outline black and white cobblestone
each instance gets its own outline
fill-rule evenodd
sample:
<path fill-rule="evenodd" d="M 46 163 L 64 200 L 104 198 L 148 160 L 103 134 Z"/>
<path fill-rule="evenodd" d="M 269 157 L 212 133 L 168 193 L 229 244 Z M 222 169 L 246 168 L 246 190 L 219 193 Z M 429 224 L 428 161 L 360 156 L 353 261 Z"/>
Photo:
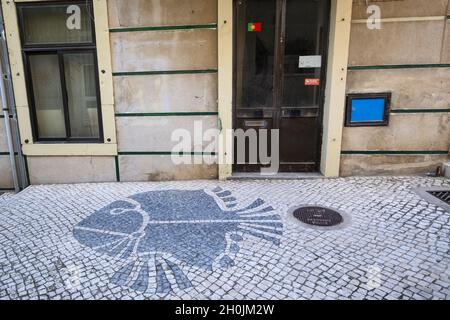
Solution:
<path fill-rule="evenodd" d="M 373 177 L 367 178 L 325 179 L 294 181 L 232 181 L 228 182 L 208 181 L 32 186 L 16 196 L 0 197 L 0 299 L 289 299 L 450 299 L 450 213 L 420 198 L 413 190 L 418 187 L 435 187 L 450 186 L 450 180 L 414 177 Z M 244 208 L 259 197 L 272 207 L 283 223 L 283 232 L 279 246 L 251 235 L 246 235 L 231 267 L 208 270 L 182 263 L 178 264 L 193 286 L 183 289 L 173 286 L 169 293 L 140 292 L 129 287 L 112 284 L 111 278 L 122 263 L 119 258 L 102 254 L 79 243 L 73 234 L 75 226 L 95 212 L 116 201 L 139 193 L 161 190 L 212 190 L 218 186 L 232 192 L 237 200 L 238 208 Z M 345 212 L 351 219 L 345 228 L 329 230 L 308 228 L 292 218 L 289 212 L 293 207 L 305 204 L 327 206 Z M 158 285 L 158 278 L 150 273 L 148 283 Z M 179 248 L 179 243 L 173 242 L 173 249 Z M 172 284 L 176 281 L 168 275 L 168 281 Z"/>

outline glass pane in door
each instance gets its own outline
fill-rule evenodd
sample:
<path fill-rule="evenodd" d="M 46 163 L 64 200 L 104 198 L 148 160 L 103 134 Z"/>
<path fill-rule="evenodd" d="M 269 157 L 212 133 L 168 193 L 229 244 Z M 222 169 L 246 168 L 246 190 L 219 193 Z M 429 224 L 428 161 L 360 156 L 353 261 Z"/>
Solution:
<path fill-rule="evenodd" d="M 283 86 L 282 107 L 287 108 L 310 107 L 318 107 L 320 102 L 320 89 L 322 84 L 321 74 L 323 63 L 323 50 L 322 45 L 325 34 L 327 2 L 327 0 L 286 0 L 285 37 L 285 45 L 284 68 Z"/>
<path fill-rule="evenodd" d="M 276 10 L 276 0 L 241 0 L 237 2 L 236 49 L 236 67 L 235 74 L 236 88 L 235 103 L 238 108 L 262 108 L 273 107 L 273 81 L 275 42 Z"/>

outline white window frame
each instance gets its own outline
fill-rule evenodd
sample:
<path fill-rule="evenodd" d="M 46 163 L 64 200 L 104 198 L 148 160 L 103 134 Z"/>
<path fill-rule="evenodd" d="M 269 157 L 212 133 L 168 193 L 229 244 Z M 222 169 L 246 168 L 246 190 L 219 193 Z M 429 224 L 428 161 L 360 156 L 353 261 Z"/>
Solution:
<path fill-rule="evenodd" d="M 113 82 L 107 6 L 107 0 L 92 0 L 95 22 L 96 41 L 100 90 L 102 119 L 104 143 L 38 143 L 33 141 L 32 129 L 25 76 L 16 6 L 17 3 L 29 3 L 43 0 L 1 0 L 4 19 L 14 93 L 16 107 L 23 153 L 28 156 L 100 156 L 117 155 L 117 142 L 115 122 Z M 51 2 L 56 0 L 44 0 Z"/>

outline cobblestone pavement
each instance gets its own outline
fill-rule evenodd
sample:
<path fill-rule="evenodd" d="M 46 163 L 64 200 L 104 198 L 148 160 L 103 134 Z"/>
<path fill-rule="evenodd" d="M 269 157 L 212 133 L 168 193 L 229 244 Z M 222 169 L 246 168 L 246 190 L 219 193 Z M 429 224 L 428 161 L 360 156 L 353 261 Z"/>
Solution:
<path fill-rule="evenodd" d="M 12 193 L 4 193 L 0 192 L 0 205 L 10 199 L 13 195 Z"/>
<path fill-rule="evenodd" d="M 322 179 L 298 181 L 209 181 L 33 186 L 17 195 L 0 201 L 0 299 L 397 299 L 450 299 L 450 213 L 423 200 L 412 190 L 417 187 L 436 186 L 450 186 L 450 180 L 413 177 L 382 177 L 374 178 Z M 345 222 L 341 227 L 329 229 L 309 228 L 292 217 L 291 208 L 307 204 L 328 206 L 345 213 Z"/>

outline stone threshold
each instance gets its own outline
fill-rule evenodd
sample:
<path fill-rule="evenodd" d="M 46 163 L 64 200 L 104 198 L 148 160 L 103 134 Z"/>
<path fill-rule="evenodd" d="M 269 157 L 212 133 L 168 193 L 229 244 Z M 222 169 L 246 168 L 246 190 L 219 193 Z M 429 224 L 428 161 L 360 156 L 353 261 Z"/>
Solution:
<path fill-rule="evenodd" d="M 258 172 L 253 173 L 241 172 L 236 172 L 227 180 L 298 180 L 315 179 L 319 179 L 326 178 L 322 174 L 318 172 L 306 173 L 279 173 L 275 175 L 266 176 L 262 175 Z"/>

